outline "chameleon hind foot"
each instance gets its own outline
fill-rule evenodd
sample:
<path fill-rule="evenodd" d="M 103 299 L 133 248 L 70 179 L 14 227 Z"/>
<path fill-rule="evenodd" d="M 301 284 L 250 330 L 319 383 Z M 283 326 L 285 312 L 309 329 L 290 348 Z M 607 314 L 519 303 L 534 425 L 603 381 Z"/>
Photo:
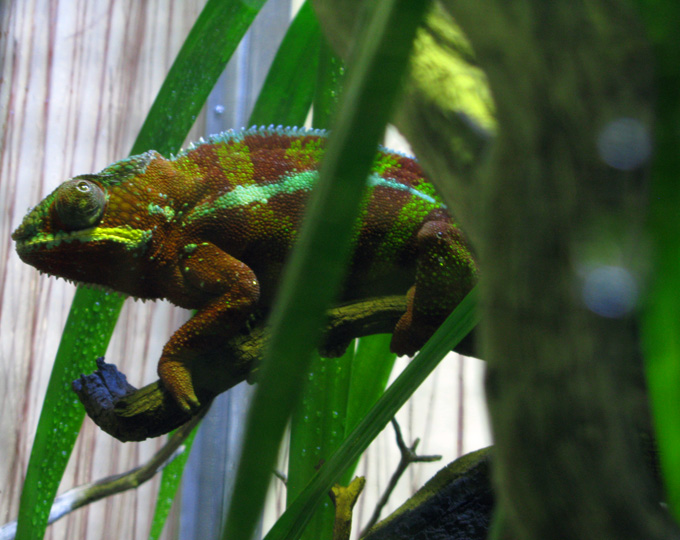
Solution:
<path fill-rule="evenodd" d="M 396 325 L 391 343 L 391 351 L 401 355 L 412 355 L 420 349 L 473 286 L 477 279 L 477 269 L 475 261 L 458 229 L 446 221 L 431 221 L 424 224 L 419 231 L 417 236 L 418 250 L 415 284 L 407 293 L 407 309 Z"/>
<path fill-rule="evenodd" d="M 413 287 L 407 292 L 407 310 L 400 318 L 395 327 L 390 344 L 390 351 L 400 356 L 412 356 L 419 350 L 438 328 L 439 324 L 427 324 L 419 317 L 414 312 L 414 304 L 413 299 L 415 292 L 415 288 Z"/>
<path fill-rule="evenodd" d="M 163 355 L 160 360 L 158 366 L 158 372 L 162 385 L 175 400 L 182 410 L 189 413 L 194 413 L 202 406 L 196 394 L 191 374 L 185 363 L 179 360 Z"/>

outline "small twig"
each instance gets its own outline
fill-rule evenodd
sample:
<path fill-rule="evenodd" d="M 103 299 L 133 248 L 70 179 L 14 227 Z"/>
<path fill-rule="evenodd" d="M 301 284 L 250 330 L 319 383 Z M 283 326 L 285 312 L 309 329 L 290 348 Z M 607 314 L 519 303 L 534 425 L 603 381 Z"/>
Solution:
<path fill-rule="evenodd" d="M 146 463 L 127 472 L 107 477 L 94 482 L 75 487 L 56 497 L 52 506 L 48 520 L 48 526 L 68 514 L 84 506 L 109 496 L 136 488 L 150 479 L 178 456 L 184 452 L 183 443 L 210 408 L 206 406 L 201 412 L 179 428 L 175 432 L 161 448 Z M 16 537 L 17 521 L 11 521 L 0 527 L 0 540 L 12 540 Z"/>
<path fill-rule="evenodd" d="M 420 440 L 419 438 L 415 439 L 411 446 L 407 447 L 403 439 L 400 426 L 394 417 L 391 422 L 395 432 L 396 441 L 401 455 L 400 461 L 387 486 L 383 494 L 378 501 L 371 517 L 362 531 L 360 537 L 365 536 L 369 530 L 378 522 L 382 510 L 387 503 L 399 480 L 410 464 L 416 462 L 432 462 L 441 460 L 442 455 L 417 455 L 416 450 Z"/>
<path fill-rule="evenodd" d="M 336 483 L 331 489 L 329 495 L 335 507 L 335 518 L 332 540 L 349 540 L 351 531 L 352 511 L 355 504 L 365 484 L 365 477 L 355 477 L 346 488 Z"/>

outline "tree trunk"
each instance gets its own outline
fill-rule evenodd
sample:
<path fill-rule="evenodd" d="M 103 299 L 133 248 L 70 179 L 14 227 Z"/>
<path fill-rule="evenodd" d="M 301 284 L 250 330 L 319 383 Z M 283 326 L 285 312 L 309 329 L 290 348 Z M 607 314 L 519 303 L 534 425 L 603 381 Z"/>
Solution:
<path fill-rule="evenodd" d="M 635 320 L 639 296 L 644 291 L 645 241 L 641 226 L 645 215 L 646 168 L 651 148 L 651 58 L 636 15 L 623 0 L 576 2 L 448 0 L 442 3 L 470 39 L 479 66 L 486 72 L 496 108 L 497 134 L 489 160 L 481 160 L 483 145 L 474 144 L 475 126 L 457 121 L 459 111 L 436 98 L 459 86 L 455 66 L 462 53 L 449 38 L 454 32 L 431 25 L 423 31 L 450 47 L 417 51 L 414 66 L 425 64 L 428 54 L 436 56 L 429 73 L 412 70 L 408 92 L 396 119 L 412 144 L 480 253 L 482 276 L 482 356 L 488 360 L 487 394 L 496 445 L 495 479 L 504 518 L 503 531 L 520 539 L 582 539 L 669 538 L 679 531 L 659 505 L 639 449 L 638 430 L 648 427 Z M 347 43 L 348 28 L 330 16 L 339 3 L 349 13 L 348 1 L 316 0 L 322 23 L 337 44 Z"/>

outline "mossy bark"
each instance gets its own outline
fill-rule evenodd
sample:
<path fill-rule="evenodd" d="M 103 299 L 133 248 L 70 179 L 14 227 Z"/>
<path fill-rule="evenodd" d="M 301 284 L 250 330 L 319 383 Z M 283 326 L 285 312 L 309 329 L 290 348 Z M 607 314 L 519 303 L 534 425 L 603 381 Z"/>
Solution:
<path fill-rule="evenodd" d="M 466 31 L 489 78 L 497 109 L 498 135 L 489 167 L 479 184 L 482 212 L 480 253 L 484 272 L 484 317 L 482 349 L 488 361 L 487 395 L 496 442 L 496 477 L 499 499 L 511 530 L 519 538 L 666 538 L 674 530 L 653 497 L 635 433 L 644 422 L 644 407 L 639 407 L 641 370 L 633 309 L 612 319 L 587 307 L 583 293 L 591 269 L 617 267 L 635 277 L 643 275 L 644 247 L 641 231 L 645 212 L 646 168 L 642 165 L 625 171 L 605 162 L 602 143 L 608 129 L 622 119 L 632 119 L 642 130 L 651 128 L 650 56 L 634 13 L 622 2 L 605 1 L 573 4 L 536 2 L 486 4 L 450 1 L 446 4 Z"/>

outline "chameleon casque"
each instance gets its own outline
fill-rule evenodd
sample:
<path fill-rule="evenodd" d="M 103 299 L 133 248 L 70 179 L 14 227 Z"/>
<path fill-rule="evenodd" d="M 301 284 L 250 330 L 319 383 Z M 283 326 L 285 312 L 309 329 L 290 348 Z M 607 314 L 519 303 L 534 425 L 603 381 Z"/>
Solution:
<path fill-rule="evenodd" d="M 154 150 L 119 161 L 96 174 L 79 175 L 63 183 L 31 211 L 12 235 L 21 260 L 44 272 L 83 284 L 95 284 L 142 299 L 163 299 L 198 312 L 172 335 L 159 359 L 158 372 L 163 385 L 186 412 L 198 409 L 200 389 L 193 386 L 196 370 L 211 370 L 211 358 L 220 353 L 220 345 L 243 329 L 253 312 L 266 312 L 272 302 L 284 264 L 300 226 L 306 200 L 318 176 L 318 167 L 326 142 L 325 132 L 293 128 L 255 128 L 218 134 L 167 160 Z M 477 277 L 476 263 L 462 235 L 416 161 L 380 147 L 369 177 L 354 240 L 354 250 L 340 301 L 408 293 L 408 307 L 394 329 L 390 348 L 399 355 L 415 353 L 472 287 Z"/>

